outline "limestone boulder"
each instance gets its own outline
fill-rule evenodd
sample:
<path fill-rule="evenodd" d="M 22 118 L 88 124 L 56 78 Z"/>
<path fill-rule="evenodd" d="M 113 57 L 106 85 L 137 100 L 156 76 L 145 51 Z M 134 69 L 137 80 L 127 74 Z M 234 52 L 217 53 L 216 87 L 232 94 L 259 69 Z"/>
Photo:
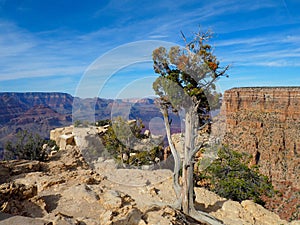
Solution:
<path fill-rule="evenodd" d="M 68 127 L 58 128 L 55 129 L 50 131 L 50 140 L 54 140 L 59 147 L 61 149 L 65 149 L 67 145 L 71 145 L 75 146 L 76 145 L 74 131 L 74 126 L 72 125 Z"/>

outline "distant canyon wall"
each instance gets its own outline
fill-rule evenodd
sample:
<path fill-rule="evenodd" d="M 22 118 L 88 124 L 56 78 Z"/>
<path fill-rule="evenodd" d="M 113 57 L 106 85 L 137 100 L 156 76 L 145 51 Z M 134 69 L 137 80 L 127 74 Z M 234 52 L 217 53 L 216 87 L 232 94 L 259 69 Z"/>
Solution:
<path fill-rule="evenodd" d="M 224 138 L 224 143 L 229 145 L 233 149 L 242 152 L 247 152 L 253 155 L 253 163 L 257 163 L 260 167 L 261 172 L 269 177 L 272 181 L 275 187 L 281 183 L 285 183 L 300 190 L 300 87 L 271 87 L 265 88 L 234 88 L 225 92 L 223 102 L 223 110 L 226 114 L 226 134 Z"/>

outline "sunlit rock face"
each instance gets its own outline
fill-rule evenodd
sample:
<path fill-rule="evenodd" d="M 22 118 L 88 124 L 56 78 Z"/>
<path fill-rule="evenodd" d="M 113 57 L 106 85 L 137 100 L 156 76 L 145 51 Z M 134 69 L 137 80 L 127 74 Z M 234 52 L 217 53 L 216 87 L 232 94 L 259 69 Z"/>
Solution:
<path fill-rule="evenodd" d="M 257 88 L 234 88 L 225 92 L 223 102 L 223 114 L 226 114 L 226 134 L 223 142 L 227 144 L 233 149 L 242 152 L 247 152 L 253 155 L 252 164 L 258 164 L 260 167 L 260 171 L 271 179 L 275 187 L 282 190 L 289 188 L 292 193 L 300 189 L 300 87 L 261 87 Z M 296 196 L 300 202 L 300 196 Z"/>

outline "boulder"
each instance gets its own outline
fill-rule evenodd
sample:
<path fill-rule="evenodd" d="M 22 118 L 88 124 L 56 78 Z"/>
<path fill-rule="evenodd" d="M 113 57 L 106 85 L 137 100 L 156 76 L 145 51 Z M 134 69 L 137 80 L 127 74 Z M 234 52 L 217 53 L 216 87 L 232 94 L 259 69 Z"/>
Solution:
<path fill-rule="evenodd" d="M 76 145 L 74 131 L 74 126 L 72 125 L 68 127 L 58 128 L 55 129 L 50 131 L 50 140 L 54 140 L 59 147 L 61 149 L 65 149 L 67 145 L 71 145 L 75 146 Z"/>
<path fill-rule="evenodd" d="M 21 216 L 12 216 L 8 214 L 4 215 L 6 214 L 0 212 L 0 225 L 15 225 L 19 224 L 26 225 L 52 225 L 54 224 L 50 221 L 44 220 L 45 219 L 32 218 Z"/>

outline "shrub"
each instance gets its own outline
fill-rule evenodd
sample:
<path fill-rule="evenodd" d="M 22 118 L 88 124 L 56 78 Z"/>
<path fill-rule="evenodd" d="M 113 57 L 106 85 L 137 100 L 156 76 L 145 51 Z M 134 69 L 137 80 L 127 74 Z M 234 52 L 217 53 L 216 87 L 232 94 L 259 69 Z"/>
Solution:
<path fill-rule="evenodd" d="M 197 174 L 197 179 L 201 181 L 200 183 L 206 183 L 206 187 L 212 191 L 223 197 L 231 199 L 240 202 L 244 200 L 249 199 L 259 204 L 264 205 L 265 203 L 262 199 L 263 196 L 272 196 L 275 192 L 271 183 L 266 176 L 260 174 L 257 166 L 250 167 L 248 166 L 251 156 L 244 153 L 240 153 L 233 151 L 229 150 L 228 147 L 222 146 L 218 151 L 218 158 L 209 165 L 201 174 Z"/>
<path fill-rule="evenodd" d="M 55 147 L 56 151 L 58 149 L 54 141 L 50 140 L 46 140 L 37 134 L 32 133 L 26 130 L 24 131 L 22 130 L 17 133 L 16 138 L 17 138 L 15 142 L 14 143 L 10 141 L 6 143 L 4 150 L 4 160 L 20 159 L 33 160 L 45 161 L 47 158 L 47 154 L 43 149 L 43 145 L 47 143 L 49 147 Z"/>
<path fill-rule="evenodd" d="M 152 163 L 159 154 L 159 151 L 162 151 L 162 146 L 155 146 L 152 150 L 148 151 L 136 150 L 133 149 L 136 141 L 141 140 L 146 138 L 142 131 L 144 127 L 143 123 L 140 119 L 135 122 L 130 124 L 126 121 L 120 117 L 117 117 L 113 123 L 107 122 L 112 125 L 109 126 L 105 134 L 101 136 L 102 141 L 106 149 L 109 153 L 111 155 L 116 159 L 133 166 L 148 165 Z M 128 160 L 123 161 L 122 156 L 124 153 L 128 155 Z M 106 120 L 104 121 L 98 121 L 98 124 L 107 124 Z M 136 153 L 134 154 L 130 156 L 130 153 Z"/>
<path fill-rule="evenodd" d="M 76 120 L 74 123 L 74 127 L 79 127 L 81 125 L 81 121 L 80 120 Z"/>
<path fill-rule="evenodd" d="M 136 165 L 134 166 L 144 165 L 148 165 L 151 163 L 149 162 L 154 162 L 156 157 L 159 156 L 159 152 L 163 150 L 162 146 L 157 146 L 155 147 L 149 151 L 144 151 L 138 152 L 133 156 L 130 157 L 128 161 L 130 165 Z"/>
<path fill-rule="evenodd" d="M 111 120 L 110 119 L 106 119 L 104 120 L 100 120 L 95 123 L 96 126 L 100 126 L 111 125 Z"/>

